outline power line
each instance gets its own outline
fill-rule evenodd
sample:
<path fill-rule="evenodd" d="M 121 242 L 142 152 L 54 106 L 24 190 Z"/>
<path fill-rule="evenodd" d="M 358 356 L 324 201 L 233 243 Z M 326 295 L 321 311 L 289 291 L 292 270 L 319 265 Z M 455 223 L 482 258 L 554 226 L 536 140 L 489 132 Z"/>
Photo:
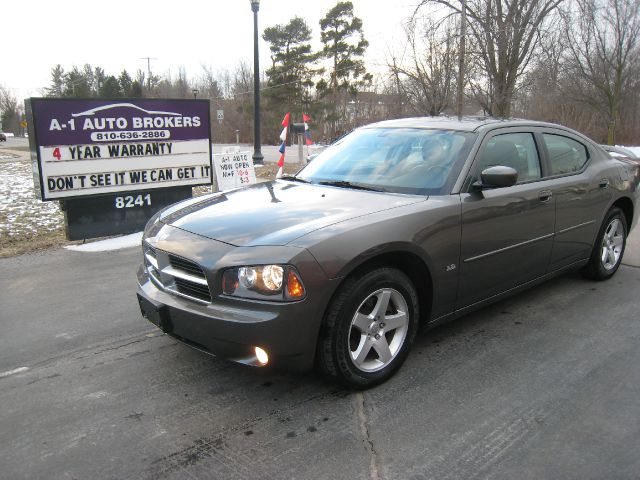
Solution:
<path fill-rule="evenodd" d="M 261 92 L 267 90 L 269 90 L 289 85 L 297 84 L 301 83 L 301 80 L 297 80 L 288 82 L 267 86 L 259 88 Z M 253 90 L 250 91 L 235 93 L 232 95 L 238 95 L 253 94 Z M 336 73 L 342 71 L 351 69 L 351 67 L 343 67 L 335 71 Z M 224 99 L 227 97 L 210 97 L 213 99 Z"/>
<path fill-rule="evenodd" d="M 144 60 L 146 59 L 147 60 L 148 72 L 148 90 L 151 90 L 151 76 L 150 61 L 153 60 L 157 60 L 157 58 L 153 57 L 142 57 L 140 58 Z"/>

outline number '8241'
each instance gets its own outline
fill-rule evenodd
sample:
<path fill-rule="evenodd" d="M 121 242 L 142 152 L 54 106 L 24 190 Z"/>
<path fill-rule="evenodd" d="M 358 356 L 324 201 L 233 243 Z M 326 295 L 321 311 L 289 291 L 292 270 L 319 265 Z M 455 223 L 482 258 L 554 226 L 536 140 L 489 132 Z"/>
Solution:
<path fill-rule="evenodd" d="M 140 194 L 136 196 L 131 195 L 115 197 L 115 207 L 119 209 L 126 208 L 142 207 L 146 205 L 151 205 L 151 197 L 149 193 L 144 195 Z"/>

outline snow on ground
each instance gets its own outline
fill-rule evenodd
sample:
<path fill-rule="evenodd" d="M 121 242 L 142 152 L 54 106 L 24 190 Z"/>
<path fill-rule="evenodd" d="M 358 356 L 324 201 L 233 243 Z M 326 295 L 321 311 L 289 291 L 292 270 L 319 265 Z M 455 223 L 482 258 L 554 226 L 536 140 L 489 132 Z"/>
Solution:
<path fill-rule="evenodd" d="M 623 147 L 633 152 L 636 156 L 640 158 L 640 146 L 636 146 L 638 147 Z"/>
<path fill-rule="evenodd" d="M 28 234 L 48 232 L 59 230 L 63 223 L 63 216 L 57 201 L 43 202 L 35 198 L 31 162 L 17 161 L 3 161 L 0 165 L 0 232 L 11 237 L 18 237 Z"/>
<path fill-rule="evenodd" d="M 79 245 L 73 245 L 65 246 L 66 249 L 74 251 L 85 252 L 99 252 L 117 250 L 141 245 L 142 237 L 142 232 L 132 234 L 128 235 Z"/>

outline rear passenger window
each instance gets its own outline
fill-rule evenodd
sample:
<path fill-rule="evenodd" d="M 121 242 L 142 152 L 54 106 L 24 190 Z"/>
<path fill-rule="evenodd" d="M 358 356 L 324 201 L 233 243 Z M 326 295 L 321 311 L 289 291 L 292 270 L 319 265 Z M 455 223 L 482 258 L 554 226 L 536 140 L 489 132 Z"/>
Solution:
<path fill-rule="evenodd" d="M 586 147 L 580 143 L 567 137 L 551 134 L 543 134 L 544 141 L 548 150 L 551 169 L 551 175 L 557 175 L 571 173 L 581 170 L 589 158 Z"/>

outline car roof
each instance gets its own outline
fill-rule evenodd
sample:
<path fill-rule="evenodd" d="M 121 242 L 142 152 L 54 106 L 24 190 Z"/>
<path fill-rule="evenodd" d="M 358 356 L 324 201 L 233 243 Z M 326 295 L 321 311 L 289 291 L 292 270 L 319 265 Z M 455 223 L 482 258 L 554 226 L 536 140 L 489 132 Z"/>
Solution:
<path fill-rule="evenodd" d="M 466 131 L 473 132 L 485 127 L 493 127 L 530 126 L 560 128 L 566 130 L 573 131 L 563 126 L 551 123 L 520 119 L 508 118 L 504 119 L 498 118 L 477 116 L 479 117 L 467 116 L 458 121 L 457 117 L 442 116 L 436 117 L 418 117 L 389 120 L 378 122 L 364 126 L 363 128 L 417 128 L 451 130 Z"/>

